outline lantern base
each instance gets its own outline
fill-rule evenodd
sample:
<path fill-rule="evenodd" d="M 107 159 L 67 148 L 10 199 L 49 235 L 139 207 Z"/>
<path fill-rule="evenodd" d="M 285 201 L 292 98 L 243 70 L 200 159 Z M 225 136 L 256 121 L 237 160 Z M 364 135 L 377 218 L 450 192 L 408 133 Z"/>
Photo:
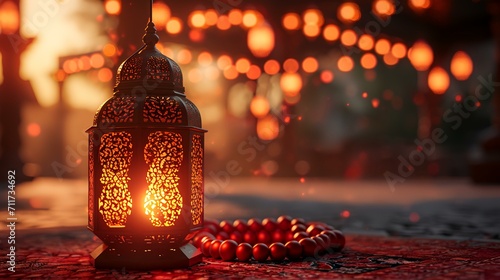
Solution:
<path fill-rule="evenodd" d="M 130 250 L 118 252 L 107 245 L 103 244 L 96 248 L 91 254 L 91 261 L 95 268 L 138 270 L 152 270 L 161 269 L 184 268 L 192 266 L 201 262 L 202 260 L 202 255 L 199 249 L 188 243 L 176 249 L 167 249 L 161 252 L 157 251 L 153 252 L 144 250 L 137 250 L 134 252 Z"/>

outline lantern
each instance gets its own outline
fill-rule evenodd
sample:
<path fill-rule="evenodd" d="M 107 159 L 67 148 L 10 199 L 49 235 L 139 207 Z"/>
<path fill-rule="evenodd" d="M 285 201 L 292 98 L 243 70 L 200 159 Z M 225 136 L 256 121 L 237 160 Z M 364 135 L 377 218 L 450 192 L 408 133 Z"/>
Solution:
<path fill-rule="evenodd" d="M 142 41 L 146 44 L 122 63 L 118 70 L 114 95 L 102 105 L 95 115 L 93 125 L 89 130 L 89 163 L 88 228 L 105 243 L 91 253 L 93 264 L 97 268 L 158 269 L 190 266 L 201 261 L 202 253 L 187 241 L 202 227 L 204 219 L 203 200 L 203 167 L 204 135 L 206 131 L 202 129 L 200 113 L 194 104 L 186 98 L 181 70 L 178 64 L 158 51 L 155 46 L 159 39 L 154 24 L 150 21 Z"/>

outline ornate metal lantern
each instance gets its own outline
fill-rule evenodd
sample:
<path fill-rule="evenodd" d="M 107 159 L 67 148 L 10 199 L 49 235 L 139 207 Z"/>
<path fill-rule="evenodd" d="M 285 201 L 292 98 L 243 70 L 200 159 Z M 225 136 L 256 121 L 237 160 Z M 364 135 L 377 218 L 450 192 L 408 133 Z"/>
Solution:
<path fill-rule="evenodd" d="M 93 125 L 89 130 L 89 161 L 88 228 L 105 243 L 90 254 L 96 268 L 154 269 L 191 266 L 201 261 L 201 253 L 187 241 L 203 226 L 204 215 L 203 204 L 203 155 L 205 130 L 201 129 L 201 116 L 195 105 L 187 99 L 184 93 L 182 72 L 178 64 L 158 51 L 155 46 L 159 39 L 154 24 L 149 22 L 143 40 L 145 45 L 122 63 L 118 70 L 114 95 L 102 105 L 95 115 Z"/>

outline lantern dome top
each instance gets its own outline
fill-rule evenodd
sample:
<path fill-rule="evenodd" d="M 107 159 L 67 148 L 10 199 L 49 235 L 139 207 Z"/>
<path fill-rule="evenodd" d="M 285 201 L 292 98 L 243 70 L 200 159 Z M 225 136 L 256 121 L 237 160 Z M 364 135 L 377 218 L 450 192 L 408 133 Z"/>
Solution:
<path fill-rule="evenodd" d="M 172 127 L 177 126 L 188 127 L 204 131 L 201 127 L 201 117 L 198 109 L 184 94 L 182 71 L 176 62 L 159 52 L 155 46 L 159 39 L 153 23 L 149 22 L 142 40 L 146 44 L 122 63 L 117 72 L 117 78 L 113 96 L 101 105 L 94 117 L 93 127 L 103 129 L 131 127 L 162 127 L 167 126 Z"/>
<path fill-rule="evenodd" d="M 122 63 L 118 69 L 116 79 L 115 91 L 129 89 L 133 89 L 139 87 L 148 87 L 158 89 L 174 90 L 179 94 L 184 94 L 183 79 L 181 70 L 179 66 L 175 61 L 161 53 L 155 46 L 159 40 L 154 23 L 149 22 L 147 28 L 145 29 L 146 33 L 143 37 L 144 46 Z"/>

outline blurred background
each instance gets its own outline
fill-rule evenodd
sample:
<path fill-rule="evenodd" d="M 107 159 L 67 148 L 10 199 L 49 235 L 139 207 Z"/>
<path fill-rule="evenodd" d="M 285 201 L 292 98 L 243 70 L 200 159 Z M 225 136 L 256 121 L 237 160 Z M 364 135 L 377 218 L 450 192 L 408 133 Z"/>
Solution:
<path fill-rule="evenodd" d="M 499 5 L 495 1 L 477 0 L 432 0 L 272 1 L 254 0 L 158 1 L 154 5 L 154 20 L 160 36 L 159 50 L 177 61 L 182 68 L 187 95 L 200 109 L 204 126 L 209 132 L 206 136 L 206 176 L 214 179 L 234 160 L 239 166 L 236 176 L 275 177 L 324 177 L 351 180 L 371 178 L 386 179 L 389 173 L 400 176 L 397 169 L 406 159 L 414 177 L 471 177 L 476 178 L 495 177 L 495 172 L 475 171 L 474 166 L 484 164 L 498 166 L 498 142 L 492 125 L 496 115 L 493 104 L 496 76 Z M 128 0 L 46 0 L 42 1 L 2 0 L 0 5 L 1 67 L 1 169 L 17 169 L 27 179 L 36 177 L 87 178 L 87 138 L 85 131 L 91 124 L 95 110 L 113 94 L 115 73 L 120 63 L 142 45 L 141 39 L 148 19 L 148 1 Z M 447 140 L 433 144 L 428 154 L 425 145 L 416 143 L 415 139 L 431 139 L 434 129 L 442 130 Z M 423 160 L 411 156 L 413 151 L 425 156 Z"/>

